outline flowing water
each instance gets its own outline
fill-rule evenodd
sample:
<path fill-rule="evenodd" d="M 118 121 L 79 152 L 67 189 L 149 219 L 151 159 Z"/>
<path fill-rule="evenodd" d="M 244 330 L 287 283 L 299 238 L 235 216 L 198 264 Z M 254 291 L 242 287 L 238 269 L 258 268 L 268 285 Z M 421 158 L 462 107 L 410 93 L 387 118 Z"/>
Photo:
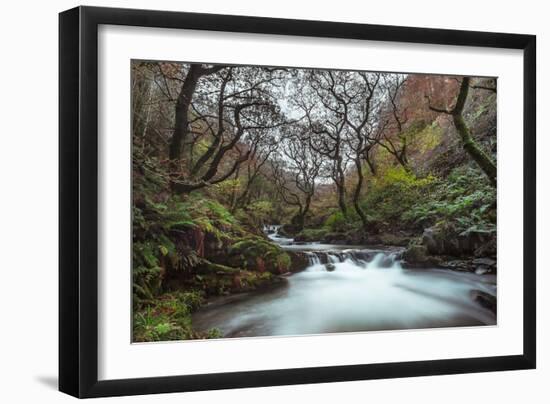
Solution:
<path fill-rule="evenodd" d="M 480 275 L 434 268 L 410 270 L 402 268 L 400 260 L 400 251 L 393 249 L 375 249 L 315 243 L 305 244 L 294 243 L 292 239 L 279 236 L 276 226 L 267 232 L 269 237 L 285 249 L 300 251 L 308 256 L 309 265 L 304 271 L 288 276 L 286 285 L 272 290 L 221 298 L 204 307 L 194 315 L 193 324 L 199 331 L 217 327 L 225 337 L 238 337 L 309 334 L 444 327 L 492 325 L 496 324 L 496 315 L 490 310 L 483 307 L 473 298 L 481 293 L 490 297 L 496 297 L 496 280 L 494 275 Z"/>

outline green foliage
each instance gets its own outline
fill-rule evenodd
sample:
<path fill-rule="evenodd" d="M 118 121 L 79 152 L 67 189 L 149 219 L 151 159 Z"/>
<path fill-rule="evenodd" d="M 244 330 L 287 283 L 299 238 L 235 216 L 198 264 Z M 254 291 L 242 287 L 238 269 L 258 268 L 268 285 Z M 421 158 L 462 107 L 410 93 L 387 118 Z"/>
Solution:
<path fill-rule="evenodd" d="M 291 259 L 289 255 L 288 254 L 283 252 L 276 255 L 276 265 L 280 273 L 282 273 L 286 272 L 290 269 L 291 263 Z"/>
<path fill-rule="evenodd" d="M 439 181 L 437 185 L 431 193 L 413 205 L 410 210 L 403 214 L 403 220 L 428 225 L 444 221 L 451 222 L 461 231 L 474 230 L 490 230 L 496 228 L 496 190 L 488 182 L 483 173 L 472 168 L 462 167 L 452 171 L 446 180 Z"/>
<path fill-rule="evenodd" d="M 443 131 L 439 124 L 435 121 L 429 124 L 423 121 L 417 121 L 407 130 L 411 131 L 412 130 L 414 134 L 414 139 L 412 139 L 417 150 L 417 153 L 422 154 L 434 149 L 434 148 L 440 144 L 443 135 Z"/>
<path fill-rule="evenodd" d="M 207 333 L 205 338 L 208 339 L 212 339 L 221 338 L 223 337 L 223 333 L 217 328 L 211 328 Z"/>
<path fill-rule="evenodd" d="M 319 241 L 323 239 L 329 231 L 329 229 L 327 228 L 321 228 L 319 229 L 303 229 L 299 234 L 295 236 L 295 239 L 299 241 Z"/>
<path fill-rule="evenodd" d="M 198 193 L 184 198 L 167 194 L 162 198 L 165 184 L 161 177 L 155 177 L 153 173 L 146 171 L 143 176 L 136 176 L 136 185 L 140 190 L 140 201 L 134 201 L 133 212 L 133 274 L 134 298 L 137 305 L 142 301 L 150 301 L 162 291 L 162 281 L 166 271 L 175 270 L 189 272 L 201 263 L 200 255 L 202 251 L 193 248 L 202 244 L 206 233 L 219 240 L 232 240 L 243 232 L 233 216 L 223 205 Z M 185 240 L 177 246 L 177 240 Z M 196 245 L 188 244 L 194 240 Z"/>
<path fill-rule="evenodd" d="M 193 338 L 219 338 L 222 332 L 215 329 L 198 334 L 191 325 L 191 313 L 199 307 L 206 295 L 214 295 L 251 290 L 268 285 L 277 279 L 268 271 L 285 272 L 290 266 L 290 257 L 277 246 L 246 231 L 270 220 L 273 209 L 271 201 L 254 201 L 238 219 L 221 202 L 223 198 L 215 199 L 218 192 L 227 193 L 227 189 L 220 187 L 203 192 L 195 192 L 185 196 L 175 195 L 170 191 L 167 178 L 155 170 L 161 169 L 158 161 L 147 159 L 134 167 L 133 240 L 133 272 L 134 340 L 139 342 L 148 341 L 177 340 Z M 205 256 L 207 244 L 222 251 L 235 243 L 235 261 L 224 265 L 209 260 L 210 256 Z M 248 223 L 243 220 L 243 216 L 249 218 Z"/>
<path fill-rule="evenodd" d="M 360 226 L 359 220 L 360 221 L 359 217 L 356 212 L 352 209 L 348 209 L 346 217 L 340 209 L 335 209 L 327 218 L 324 223 L 323 227 L 331 232 L 340 233 L 345 232 L 351 229 L 359 228 Z"/>
<path fill-rule="evenodd" d="M 242 183 L 243 181 L 239 178 L 235 179 L 228 179 L 220 183 L 214 185 L 210 188 L 209 193 L 215 195 L 218 200 L 223 201 L 226 205 L 230 205 L 232 201 L 232 197 L 240 192 L 243 185 Z"/>
<path fill-rule="evenodd" d="M 133 279 L 134 301 L 136 302 L 148 300 L 153 300 L 160 291 L 161 290 L 162 274 L 161 268 L 157 266 L 151 268 L 144 266 L 133 266 Z"/>
<path fill-rule="evenodd" d="M 141 342 L 175 340 L 181 340 L 195 338 L 216 338 L 220 336 L 219 330 L 211 330 L 204 334 L 197 333 L 192 328 L 191 313 L 199 307 L 203 301 L 203 297 L 202 293 L 195 291 L 189 291 L 187 292 L 175 292 L 162 295 L 149 304 L 145 305 L 143 308 L 134 310 L 133 323 L 133 340 L 136 342 Z"/>
<path fill-rule="evenodd" d="M 272 201 L 260 200 L 250 204 L 243 209 L 238 210 L 235 215 L 237 220 L 245 225 L 250 229 L 261 229 L 264 225 L 272 223 L 275 212 Z"/>
<path fill-rule="evenodd" d="M 474 123 L 483 115 L 487 113 L 490 110 L 495 108 L 496 102 L 496 93 L 490 93 L 474 110 L 471 115 L 467 117 L 468 121 Z"/>
<path fill-rule="evenodd" d="M 238 233 L 242 231 L 238 225 L 236 220 L 230 212 L 222 205 L 218 202 L 198 193 L 189 196 L 183 201 L 176 198 L 170 201 L 166 208 L 165 216 L 166 220 L 164 226 L 166 230 L 179 229 L 197 228 L 206 233 L 211 233 L 219 239 L 232 237 L 231 232 Z"/>
<path fill-rule="evenodd" d="M 290 258 L 279 246 L 267 240 L 260 237 L 248 237 L 233 244 L 230 249 L 230 254 L 233 258 L 233 263 L 237 263 L 239 267 L 255 271 L 263 272 L 265 270 L 275 273 L 283 273 L 288 271 L 291 263 Z"/>
<path fill-rule="evenodd" d="M 419 200 L 423 200 L 436 183 L 436 179 L 432 176 L 428 176 L 424 178 L 419 178 L 413 173 L 404 169 L 402 166 L 388 168 L 383 174 L 370 180 L 368 191 L 365 198 L 361 202 L 363 209 L 367 212 L 373 221 L 392 224 L 401 223 L 403 214 L 410 210 Z"/>
<path fill-rule="evenodd" d="M 453 170 L 447 178 L 437 178 L 431 175 L 421 178 L 400 166 L 393 166 L 379 172 L 377 176 L 369 178 L 365 196 L 360 202 L 369 219 L 380 228 L 386 228 L 390 232 L 394 229 L 408 229 L 412 231 L 418 231 L 441 222 L 447 222 L 460 231 L 477 230 L 491 230 L 495 228 L 496 218 L 496 192 L 482 172 L 474 168 L 462 167 Z M 361 222 L 352 210 L 345 219 L 340 210 L 336 210 L 325 219 L 324 228 L 341 234 L 358 229 Z M 304 233 L 306 237 L 315 232 L 308 230 Z"/>

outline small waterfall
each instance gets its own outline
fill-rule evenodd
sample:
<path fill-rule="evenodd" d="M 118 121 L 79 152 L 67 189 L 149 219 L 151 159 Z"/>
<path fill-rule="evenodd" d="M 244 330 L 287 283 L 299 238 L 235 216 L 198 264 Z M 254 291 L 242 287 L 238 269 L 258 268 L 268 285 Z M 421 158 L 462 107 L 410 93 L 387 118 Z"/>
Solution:
<path fill-rule="evenodd" d="M 268 235 L 272 235 L 274 237 L 278 237 L 278 232 L 281 227 L 281 225 L 264 225 L 263 228 L 264 233 Z"/>
<path fill-rule="evenodd" d="M 349 263 L 362 268 L 390 268 L 398 266 L 400 267 L 398 254 L 390 252 L 377 252 L 358 250 L 347 250 L 345 251 L 310 251 L 303 253 L 306 255 L 310 267 L 329 264 Z"/>
<path fill-rule="evenodd" d="M 314 252 L 306 252 L 306 257 L 307 255 L 309 265 L 311 266 L 318 265 L 322 263 L 318 253 Z"/>
<path fill-rule="evenodd" d="M 341 262 L 341 261 L 340 257 L 336 254 L 327 253 L 327 257 L 329 262 L 332 263 L 336 263 Z"/>
<path fill-rule="evenodd" d="M 392 268 L 398 266 L 400 269 L 400 264 L 398 259 L 398 255 L 395 253 L 389 253 L 387 254 L 383 253 L 379 253 L 375 255 L 373 260 L 367 264 L 366 269 L 377 268 Z"/>
<path fill-rule="evenodd" d="M 281 246 L 283 248 L 303 255 L 307 259 L 308 267 L 320 271 L 328 270 L 332 271 L 342 266 L 338 264 L 346 263 L 359 269 L 372 268 L 390 268 L 399 266 L 400 254 L 393 251 L 376 251 L 365 249 L 342 249 L 341 246 L 313 242 L 307 243 L 294 243 L 294 239 L 285 237 L 284 233 L 279 234 L 282 225 L 264 225 L 263 230 L 269 239 Z"/>
<path fill-rule="evenodd" d="M 264 225 L 263 228 L 264 233 L 266 234 L 269 239 L 278 244 L 282 246 L 284 245 L 288 245 L 293 244 L 294 240 L 293 238 L 289 238 L 279 235 L 279 231 L 282 226 L 280 225 Z"/>

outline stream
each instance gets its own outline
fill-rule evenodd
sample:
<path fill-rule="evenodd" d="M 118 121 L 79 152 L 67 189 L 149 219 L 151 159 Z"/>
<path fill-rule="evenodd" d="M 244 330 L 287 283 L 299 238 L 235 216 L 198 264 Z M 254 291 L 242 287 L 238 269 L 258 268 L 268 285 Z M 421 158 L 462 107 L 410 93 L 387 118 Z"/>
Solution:
<path fill-rule="evenodd" d="M 278 235 L 279 226 L 267 226 L 266 231 L 268 237 L 284 249 L 298 251 L 308 255 L 309 266 L 303 271 L 288 276 L 286 285 L 269 290 L 218 298 L 210 302 L 193 315 L 193 326 L 198 330 L 219 329 L 225 337 L 242 337 L 310 334 L 468 326 L 496 325 L 496 314 L 475 300 L 480 294 L 496 299 L 496 275 L 481 275 L 435 268 L 409 269 L 402 268 L 400 257 L 402 249 L 313 243 L 295 243 L 293 239 Z"/>

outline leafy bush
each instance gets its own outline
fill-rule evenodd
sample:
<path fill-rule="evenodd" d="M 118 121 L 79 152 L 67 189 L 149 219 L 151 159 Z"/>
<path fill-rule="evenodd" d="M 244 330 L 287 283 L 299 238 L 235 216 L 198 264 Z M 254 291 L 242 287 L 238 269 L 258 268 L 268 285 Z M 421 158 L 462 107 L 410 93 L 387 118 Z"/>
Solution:
<path fill-rule="evenodd" d="M 329 231 L 337 233 L 345 232 L 351 229 L 359 228 L 359 217 L 353 208 L 348 208 L 347 216 L 346 218 L 340 209 L 334 210 L 327 218 L 324 223 L 323 227 Z"/>

